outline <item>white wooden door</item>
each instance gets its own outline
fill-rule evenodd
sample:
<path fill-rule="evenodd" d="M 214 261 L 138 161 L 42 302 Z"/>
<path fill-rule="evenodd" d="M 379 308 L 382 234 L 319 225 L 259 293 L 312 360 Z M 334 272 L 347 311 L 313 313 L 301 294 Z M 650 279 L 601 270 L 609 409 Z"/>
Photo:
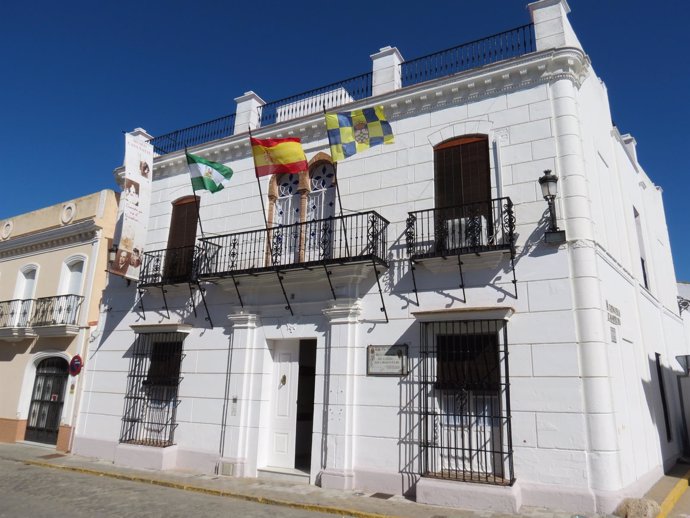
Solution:
<path fill-rule="evenodd" d="M 270 450 L 268 462 L 269 467 L 294 468 L 295 454 L 296 421 L 299 368 L 299 341 L 285 341 L 275 343 L 273 358 L 274 363 L 271 394 L 272 400 L 271 426 L 269 446 Z"/>

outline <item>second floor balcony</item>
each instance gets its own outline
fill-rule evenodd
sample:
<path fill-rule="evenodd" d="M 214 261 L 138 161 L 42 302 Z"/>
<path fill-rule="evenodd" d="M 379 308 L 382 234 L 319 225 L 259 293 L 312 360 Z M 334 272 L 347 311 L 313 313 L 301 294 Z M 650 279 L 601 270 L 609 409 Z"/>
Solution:
<path fill-rule="evenodd" d="M 139 281 L 141 287 L 185 284 L 199 280 L 267 273 L 278 271 L 302 270 L 322 266 L 371 263 L 386 266 L 388 221 L 374 211 L 287 225 L 202 238 L 195 246 L 155 250 L 145 253 Z"/>
<path fill-rule="evenodd" d="M 387 267 L 387 229 L 389 222 L 375 211 L 360 213 L 255 230 L 204 238 L 201 242 L 206 257 L 198 262 L 198 274 L 200 278 L 215 278 L 242 275 L 253 275 L 277 270 L 284 271 L 307 269 L 322 266 L 375 263 Z"/>
<path fill-rule="evenodd" d="M 83 296 L 69 294 L 35 299 L 17 299 L 0 302 L 0 339 L 9 340 L 16 340 L 41 336 L 75 336 L 78 332 L 78 322 Z"/>

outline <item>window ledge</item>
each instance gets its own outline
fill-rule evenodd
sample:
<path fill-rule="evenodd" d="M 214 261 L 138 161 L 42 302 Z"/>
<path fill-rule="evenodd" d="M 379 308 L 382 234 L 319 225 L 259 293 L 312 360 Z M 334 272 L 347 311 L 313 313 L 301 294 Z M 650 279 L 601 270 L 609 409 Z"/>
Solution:
<path fill-rule="evenodd" d="M 412 314 L 419 322 L 440 321 L 473 320 L 509 320 L 515 312 L 513 307 L 479 307 L 475 308 L 457 308 L 412 312 Z"/>
<path fill-rule="evenodd" d="M 189 334 L 194 326 L 189 324 L 177 323 L 163 323 L 151 324 L 131 324 L 130 327 L 135 333 L 140 334 L 163 333 L 168 333 L 177 332 Z"/>

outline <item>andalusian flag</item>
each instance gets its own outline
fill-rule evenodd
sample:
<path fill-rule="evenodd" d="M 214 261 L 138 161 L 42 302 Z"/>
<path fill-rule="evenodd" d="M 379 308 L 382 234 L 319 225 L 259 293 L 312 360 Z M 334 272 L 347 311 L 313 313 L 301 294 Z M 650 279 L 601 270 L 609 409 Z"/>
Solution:
<path fill-rule="evenodd" d="M 191 177 L 192 186 L 194 191 L 201 190 L 207 190 L 214 193 L 223 189 L 226 185 L 228 180 L 232 177 L 233 173 L 232 169 L 224 165 L 214 162 L 193 154 L 185 153 L 189 170 Z"/>
<path fill-rule="evenodd" d="M 349 112 L 325 113 L 327 132 L 333 161 L 342 160 L 376 145 L 394 143 L 394 138 L 390 124 L 385 117 L 382 105 Z"/>
<path fill-rule="evenodd" d="M 251 143 L 257 177 L 274 174 L 289 173 L 299 173 L 308 169 L 306 157 L 299 138 L 265 139 L 259 139 L 251 137 Z"/>

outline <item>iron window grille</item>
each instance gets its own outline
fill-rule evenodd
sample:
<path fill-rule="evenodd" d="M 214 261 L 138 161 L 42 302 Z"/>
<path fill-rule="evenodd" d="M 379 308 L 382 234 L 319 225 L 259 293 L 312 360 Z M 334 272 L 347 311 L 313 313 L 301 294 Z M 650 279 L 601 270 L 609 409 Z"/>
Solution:
<path fill-rule="evenodd" d="M 504 320 L 477 320 L 473 321 L 432 322 L 421 323 L 420 352 L 420 438 L 421 454 L 420 475 L 434 478 L 512 486 L 514 479 L 512 438 L 511 433 L 507 328 Z"/>
<path fill-rule="evenodd" d="M 166 447 L 174 444 L 174 433 L 177 426 L 176 419 L 176 411 L 179 404 L 178 389 L 181 379 L 180 370 L 183 357 L 182 346 L 186 333 L 165 333 L 143 334 L 138 335 L 133 346 L 124 405 L 120 442 L 157 447 Z"/>

